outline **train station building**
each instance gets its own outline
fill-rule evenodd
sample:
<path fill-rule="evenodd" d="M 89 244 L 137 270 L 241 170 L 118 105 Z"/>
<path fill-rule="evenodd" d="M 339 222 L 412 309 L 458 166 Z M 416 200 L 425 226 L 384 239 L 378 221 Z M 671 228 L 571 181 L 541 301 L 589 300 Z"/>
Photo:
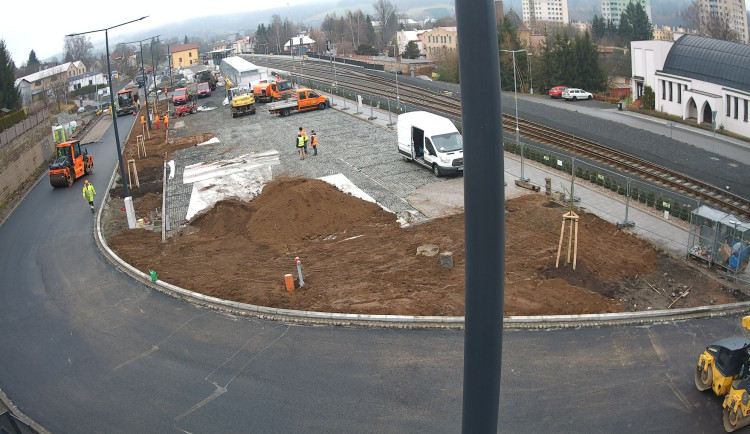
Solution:
<path fill-rule="evenodd" d="M 742 44 L 691 35 L 683 35 L 675 41 L 631 41 L 632 82 L 632 93 L 635 99 L 640 99 L 646 86 L 650 86 L 655 94 L 655 110 L 677 116 L 685 120 L 693 120 L 698 124 L 711 126 L 745 136 L 750 138 L 750 46 Z"/>

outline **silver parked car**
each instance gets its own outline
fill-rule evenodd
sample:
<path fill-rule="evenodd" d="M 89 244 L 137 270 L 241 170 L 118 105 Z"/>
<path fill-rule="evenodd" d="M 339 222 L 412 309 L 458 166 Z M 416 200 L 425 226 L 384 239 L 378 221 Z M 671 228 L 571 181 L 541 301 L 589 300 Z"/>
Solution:
<path fill-rule="evenodd" d="M 562 93 L 562 97 L 563 99 L 575 101 L 584 99 L 589 100 L 593 98 L 592 94 L 581 89 L 575 88 L 566 88 Z"/>

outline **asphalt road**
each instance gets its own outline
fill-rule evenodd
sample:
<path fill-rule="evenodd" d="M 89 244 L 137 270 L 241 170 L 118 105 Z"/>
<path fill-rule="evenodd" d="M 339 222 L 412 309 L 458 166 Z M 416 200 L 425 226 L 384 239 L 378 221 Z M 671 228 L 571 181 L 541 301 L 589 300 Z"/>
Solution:
<path fill-rule="evenodd" d="M 234 316 L 195 306 L 149 290 L 114 269 L 99 253 L 93 241 L 93 218 L 81 193 L 81 181 L 66 189 L 53 189 L 44 181 L 38 184 L 0 229 L 0 388 L 31 418 L 53 432 L 375 432 L 458 432 L 461 424 L 463 334 L 459 332 L 300 326 Z M 722 432 L 720 399 L 695 390 L 692 375 L 698 355 L 710 341 L 742 332 L 739 317 L 728 317 L 640 327 L 513 331 L 504 334 L 500 420 L 500 432 Z M 96 144 L 87 145 L 95 160 L 95 173 L 89 178 L 102 196 L 116 159 L 112 129 Z M 123 140 L 133 117 L 119 119 Z"/>

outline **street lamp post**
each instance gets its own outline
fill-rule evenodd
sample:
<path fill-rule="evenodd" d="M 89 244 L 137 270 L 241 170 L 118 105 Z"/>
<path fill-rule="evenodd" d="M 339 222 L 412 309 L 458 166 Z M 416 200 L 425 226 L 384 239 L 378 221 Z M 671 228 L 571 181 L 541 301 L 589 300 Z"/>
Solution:
<path fill-rule="evenodd" d="M 110 113 L 113 117 L 113 122 L 117 152 L 123 188 L 125 209 L 129 228 L 133 230 L 136 226 L 135 214 L 133 206 L 132 199 L 129 194 L 129 190 L 125 178 L 125 170 L 123 162 L 117 119 L 115 113 Z M 105 42 L 107 61 L 107 65 L 109 81 L 110 99 L 112 109 L 113 111 L 115 106 L 112 80 L 110 56 L 108 42 L 108 30 L 145 19 L 148 16 L 143 17 L 113 26 L 107 28 L 84 32 L 70 34 L 65 36 L 75 36 L 104 31 L 105 33 Z"/>
<path fill-rule="evenodd" d="M 514 88 L 515 109 L 516 125 L 515 131 L 516 143 L 520 145 L 520 163 L 521 161 L 520 180 L 523 181 L 528 181 L 524 176 L 524 166 L 523 145 L 520 141 L 519 129 L 518 122 L 518 100 L 517 89 L 516 72 L 515 57 L 515 53 L 521 52 L 525 52 L 526 50 L 521 49 L 519 50 L 498 50 L 502 52 L 507 52 L 512 54 L 513 62 Z"/>
<path fill-rule="evenodd" d="M 144 54 L 143 49 L 142 42 L 146 40 L 155 38 L 161 35 L 157 35 L 137 41 L 128 42 L 125 44 L 137 43 L 139 44 L 141 56 L 141 63 L 142 67 L 141 69 L 143 81 L 145 104 L 149 131 L 152 129 L 152 124 L 150 116 L 148 97 L 148 88 L 145 74 L 144 59 Z M 152 62 L 153 64 L 153 57 Z M 152 52 L 153 55 L 153 49 Z"/>
<path fill-rule="evenodd" d="M 533 77 L 531 71 L 531 57 L 533 53 L 529 52 L 528 54 L 527 52 L 527 57 L 529 69 L 530 85 L 530 94 L 532 94 L 532 96 L 534 92 L 533 89 Z"/>
<path fill-rule="evenodd" d="M 397 56 L 397 45 L 393 44 L 388 44 L 389 48 L 390 46 L 394 47 L 394 65 L 396 65 L 393 72 L 394 72 L 395 76 L 396 88 L 397 100 L 400 104 L 400 97 L 398 83 L 398 75 L 399 70 L 397 64 L 398 59 Z"/>

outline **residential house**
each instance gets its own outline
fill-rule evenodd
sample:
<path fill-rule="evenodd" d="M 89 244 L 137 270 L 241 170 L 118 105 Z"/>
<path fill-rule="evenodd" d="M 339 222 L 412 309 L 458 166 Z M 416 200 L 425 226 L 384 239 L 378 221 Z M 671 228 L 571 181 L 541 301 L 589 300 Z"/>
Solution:
<path fill-rule="evenodd" d="M 650 86 L 655 94 L 655 110 L 692 120 L 699 124 L 713 125 L 750 138 L 750 74 L 747 67 L 750 56 L 750 45 L 712 39 L 694 35 L 683 35 L 675 41 L 631 41 L 632 83 L 632 92 L 635 98 L 641 98 L 645 86 Z"/>
<path fill-rule="evenodd" d="M 396 37 L 398 48 L 399 54 L 404 52 L 408 43 L 411 42 L 415 42 L 421 54 L 424 54 L 424 48 L 422 40 L 419 36 L 428 31 L 426 30 L 419 30 L 411 31 L 403 30 L 396 33 Z"/>
<path fill-rule="evenodd" d="M 421 37 L 424 49 L 427 59 L 432 61 L 439 60 L 446 52 L 457 51 L 458 46 L 457 39 L 457 27 L 437 27 L 421 34 Z"/>
<path fill-rule="evenodd" d="M 198 47 L 198 43 L 191 43 L 187 44 L 179 45 L 168 48 L 171 57 L 173 70 L 193 65 L 200 63 Z"/>
<path fill-rule="evenodd" d="M 42 70 L 37 72 L 20 78 L 15 81 L 15 85 L 19 87 L 24 105 L 30 104 L 32 100 L 32 96 L 40 93 L 49 91 L 60 87 L 67 88 L 68 78 L 86 73 L 86 66 L 79 60 L 74 62 L 69 62 Z"/>
<path fill-rule="evenodd" d="M 90 71 L 82 74 L 68 78 L 69 86 L 69 90 L 73 91 L 82 87 L 93 85 L 103 85 L 108 83 L 106 78 L 106 74 L 102 73 L 99 71 Z"/>
<path fill-rule="evenodd" d="M 313 46 L 317 42 L 306 35 L 297 35 L 285 43 L 283 48 L 285 52 L 291 52 L 292 54 L 305 55 L 309 51 L 314 51 Z"/>

